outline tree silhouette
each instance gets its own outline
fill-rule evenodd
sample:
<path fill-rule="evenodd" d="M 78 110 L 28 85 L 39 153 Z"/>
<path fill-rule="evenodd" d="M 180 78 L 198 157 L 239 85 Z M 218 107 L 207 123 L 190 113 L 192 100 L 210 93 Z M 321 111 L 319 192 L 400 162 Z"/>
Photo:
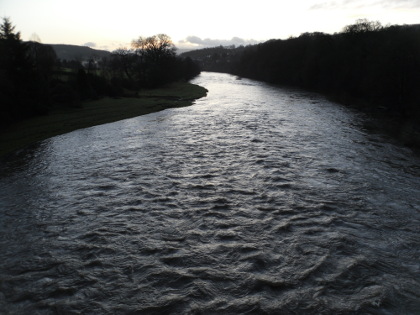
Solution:
<path fill-rule="evenodd" d="M 191 59 L 178 58 L 175 53 L 175 47 L 169 36 L 161 34 L 145 38 L 141 37 L 133 41 L 133 49 L 119 49 L 113 52 L 109 58 L 100 61 L 90 58 L 87 68 L 77 61 L 64 61 L 58 62 L 56 54 L 51 46 L 41 44 L 37 41 L 23 42 L 9 18 L 4 18 L 0 28 L 0 128 L 31 116 L 47 113 L 51 105 L 80 106 L 80 100 L 93 99 L 107 95 L 112 96 L 122 96 L 127 90 L 131 90 L 130 95 L 136 95 L 136 91 L 140 88 L 154 88 L 178 80 L 189 80 L 201 71 Z M 37 40 L 37 35 L 31 37 Z"/>
<path fill-rule="evenodd" d="M 165 34 L 160 34 L 149 37 L 140 37 L 136 40 L 132 40 L 132 46 L 135 50 L 135 53 L 148 61 L 158 62 L 162 59 L 175 56 L 176 48 L 169 36 Z"/>
<path fill-rule="evenodd" d="M 277 84 L 297 86 L 325 93 L 342 102 L 352 104 L 371 112 L 388 114 L 403 120 L 420 121 L 420 27 L 416 25 L 391 26 L 383 27 L 379 22 L 362 19 L 343 28 L 342 32 L 331 35 L 322 33 L 305 33 L 298 37 L 285 40 L 270 40 L 266 42 L 237 49 L 230 49 L 217 47 L 184 53 L 183 56 L 188 56 L 198 61 L 204 70 L 226 72 L 241 76 Z"/>
<path fill-rule="evenodd" d="M 3 22 L 0 26 L 0 113 L 0 120 L 3 125 L 7 125 L 14 121 L 27 116 L 37 109 L 27 104 L 27 99 L 34 95 L 34 87 L 30 84 L 33 77 L 31 60 L 28 57 L 28 46 L 21 41 L 19 32 L 14 32 L 15 28 L 8 18 L 4 18 Z"/>
<path fill-rule="evenodd" d="M 378 21 L 370 21 L 366 19 L 358 19 L 355 23 L 344 27 L 343 32 L 346 33 L 350 33 L 354 34 L 357 33 L 361 33 L 377 31 L 381 30 L 383 28 L 380 22 Z"/>
<path fill-rule="evenodd" d="M 9 18 L 3 18 L 3 24 L 0 25 L 0 40 L 5 40 L 16 41 L 20 42 L 20 32 L 14 33 L 15 27 L 16 26 L 13 26 Z"/>

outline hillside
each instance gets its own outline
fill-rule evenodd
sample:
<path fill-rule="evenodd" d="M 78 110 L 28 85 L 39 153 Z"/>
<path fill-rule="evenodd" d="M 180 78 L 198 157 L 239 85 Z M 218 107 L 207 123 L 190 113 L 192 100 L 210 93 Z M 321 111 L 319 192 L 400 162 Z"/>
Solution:
<path fill-rule="evenodd" d="M 107 57 L 111 54 L 109 51 L 92 49 L 92 48 L 85 46 L 72 45 L 60 44 L 50 44 L 56 53 L 58 58 L 62 60 L 79 60 L 81 61 L 89 59 L 93 57 L 99 57 L 97 58 Z"/>

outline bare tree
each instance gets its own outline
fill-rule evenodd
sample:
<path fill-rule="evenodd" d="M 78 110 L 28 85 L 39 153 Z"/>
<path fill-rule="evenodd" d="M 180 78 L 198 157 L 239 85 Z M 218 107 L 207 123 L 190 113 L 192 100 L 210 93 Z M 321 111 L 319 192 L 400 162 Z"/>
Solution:
<path fill-rule="evenodd" d="M 133 77 L 131 73 L 133 71 L 135 63 L 135 56 L 133 51 L 129 49 L 125 48 L 120 48 L 112 52 L 114 67 L 117 68 L 121 69 L 128 79 L 131 81 L 133 80 Z"/>
<path fill-rule="evenodd" d="M 370 21 L 366 19 L 358 19 L 355 24 L 349 25 L 345 27 L 344 28 L 344 33 L 361 33 L 380 30 L 383 28 L 380 22 L 378 21 Z"/>
<path fill-rule="evenodd" d="M 41 43 L 41 40 L 39 36 L 37 35 L 39 34 L 33 33 L 32 33 L 29 39 L 30 42 L 34 42 Z"/>
<path fill-rule="evenodd" d="M 158 61 L 162 58 L 168 56 L 174 56 L 176 49 L 171 39 L 168 35 L 164 34 L 159 34 L 149 37 L 140 37 L 136 40 L 132 40 L 132 46 L 136 53 L 143 58 L 146 58 L 154 62 Z"/>

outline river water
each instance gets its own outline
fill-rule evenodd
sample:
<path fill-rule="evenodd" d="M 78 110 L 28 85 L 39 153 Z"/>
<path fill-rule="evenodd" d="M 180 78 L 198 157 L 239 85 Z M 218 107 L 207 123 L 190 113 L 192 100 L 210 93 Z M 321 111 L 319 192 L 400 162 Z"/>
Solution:
<path fill-rule="evenodd" d="M 414 314 L 420 310 L 420 160 L 410 150 L 393 143 L 384 136 L 370 133 L 364 129 L 368 117 L 328 101 L 318 95 L 297 90 L 280 88 L 224 74 L 203 73 L 193 82 L 208 88 L 209 94 L 190 107 L 174 109 L 113 123 L 80 130 L 50 139 L 11 155 L 0 163 L 0 313 L 9 314 L 366 314 Z"/>

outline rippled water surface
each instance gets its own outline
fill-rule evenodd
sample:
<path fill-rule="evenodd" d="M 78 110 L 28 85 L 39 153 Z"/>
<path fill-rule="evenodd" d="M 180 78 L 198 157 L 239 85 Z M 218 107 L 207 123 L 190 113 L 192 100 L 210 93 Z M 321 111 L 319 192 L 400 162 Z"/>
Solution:
<path fill-rule="evenodd" d="M 420 239 L 420 161 L 409 150 L 391 143 L 380 135 L 369 134 L 363 128 L 365 117 L 315 95 L 297 90 L 283 89 L 223 74 L 205 73 L 193 81 L 209 89 L 208 96 L 197 101 L 195 105 L 81 130 L 47 140 L 32 148 L 14 154 L 0 164 L 0 314 L 194 314 L 198 313 L 241 314 L 342 314 L 353 313 L 390 314 L 416 314 L 420 309 Z"/>

